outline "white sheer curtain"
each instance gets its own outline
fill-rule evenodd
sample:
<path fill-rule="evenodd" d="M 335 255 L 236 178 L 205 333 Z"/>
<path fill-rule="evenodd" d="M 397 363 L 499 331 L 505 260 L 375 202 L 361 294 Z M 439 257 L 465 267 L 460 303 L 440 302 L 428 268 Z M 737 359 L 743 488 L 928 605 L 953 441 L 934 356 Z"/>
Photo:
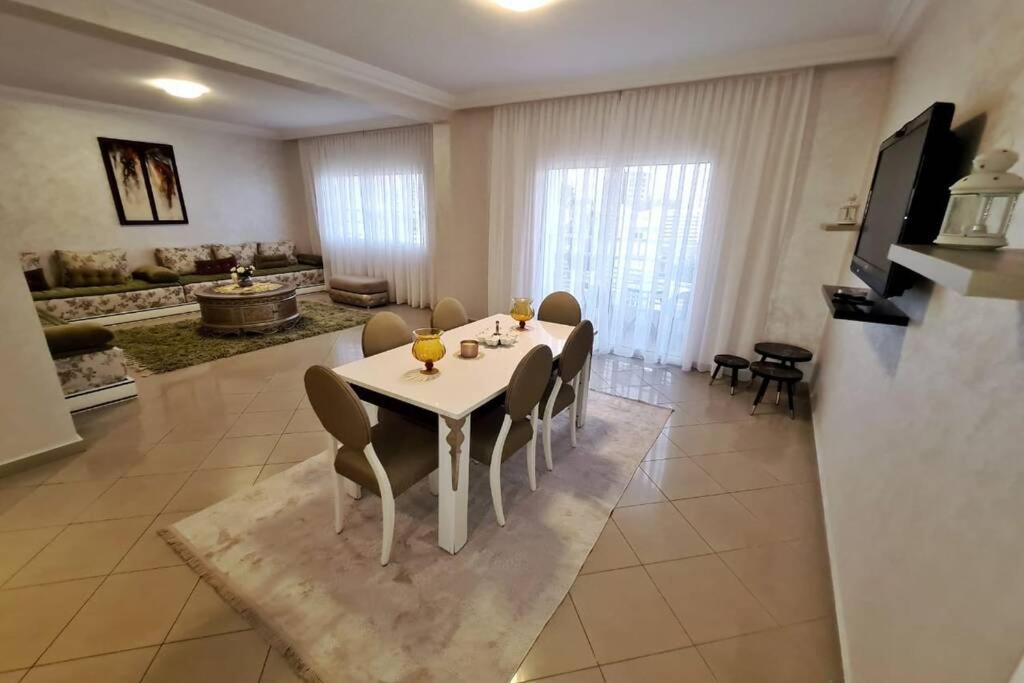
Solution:
<path fill-rule="evenodd" d="M 432 197 L 432 142 L 430 125 L 311 138 L 300 140 L 299 147 L 307 193 L 311 200 L 328 276 L 344 273 L 388 278 L 391 301 L 421 307 L 430 306 L 433 283 L 431 254 L 434 237 Z"/>
<path fill-rule="evenodd" d="M 813 71 L 788 72 L 498 107 L 495 114 L 492 152 L 489 307 L 493 311 L 506 310 L 510 297 L 525 294 L 538 299 L 556 288 L 575 294 L 598 330 L 597 349 L 650 360 L 706 368 L 715 353 L 747 351 L 763 330 L 774 273 L 787 231 L 787 218 L 804 138 Z"/>

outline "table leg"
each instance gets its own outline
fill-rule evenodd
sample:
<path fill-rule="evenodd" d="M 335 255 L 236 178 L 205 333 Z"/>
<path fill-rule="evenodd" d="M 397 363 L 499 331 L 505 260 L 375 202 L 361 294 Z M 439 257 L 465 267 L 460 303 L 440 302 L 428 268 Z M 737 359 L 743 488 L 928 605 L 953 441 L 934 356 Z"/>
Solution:
<path fill-rule="evenodd" d="M 588 354 L 583 368 L 581 372 L 582 378 L 577 398 L 578 405 L 576 422 L 577 428 L 583 428 L 585 424 L 587 412 L 587 402 L 589 394 L 590 381 L 591 377 L 591 366 L 592 354 Z"/>
<path fill-rule="evenodd" d="M 469 416 L 460 420 L 448 418 L 438 415 L 438 545 L 453 555 L 466 544 L 468 523 L 468 453 L 471 421 Z"/>

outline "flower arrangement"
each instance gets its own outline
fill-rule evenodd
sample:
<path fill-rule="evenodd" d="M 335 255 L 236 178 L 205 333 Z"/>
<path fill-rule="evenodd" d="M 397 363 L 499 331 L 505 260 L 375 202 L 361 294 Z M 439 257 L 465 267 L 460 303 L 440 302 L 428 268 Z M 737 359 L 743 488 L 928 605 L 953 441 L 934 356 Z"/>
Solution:
<path fill-rule="evenodd" d="M 254 266 L 250 265 L 240 265 L 234 267 L 229 271 L 233 279 L 237 282 L 238 286 L 244 287 L 252 284 L 251 279 L 255 272 Z"/>

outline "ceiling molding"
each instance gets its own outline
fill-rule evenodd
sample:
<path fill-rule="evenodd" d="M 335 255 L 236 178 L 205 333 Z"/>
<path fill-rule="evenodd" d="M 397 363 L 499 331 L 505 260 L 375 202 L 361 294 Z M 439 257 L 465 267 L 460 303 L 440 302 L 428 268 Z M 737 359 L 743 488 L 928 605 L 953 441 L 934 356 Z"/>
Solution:
<path fill-rule="evenodd" d="M 393 115 L 420 121 L 432 121 L 447 118 L 454 106 L 451 94 L 397 74 L 351 58 L 188 0 L 163 1 L 159 0 L 8 0 L 19 5 L 155 43 L 159 43 L 226 63 L 306 84 L 310 87 L 337 92 L 369 102 Z"/>
<path fill-rule="evenodd" d="M 258 138 L 279 140 L 287 138 L 278 130 L 164 112 L 156 110 L 140 108 L 15 87 L 0 84 L 0 100 L 22 103 L 35 103 L 94 112 L 136 116 L 151 119 L 156 118 L 187 127 L 211 130 Z"/>
<path fill-rule="evenodd" d="M 456 98 L 457 109 L 487 106 L 654 86 L 814 66 L 888 58 L 894 55 L 893 48 L 882 35 L 868 34 L 860 36 L 769 49 L 638 72 L 628 72 L 586 79 L 578 79 L 544 85 L 486 89 L 459 94 Z"/>
<path fill-rule="evenodd" d="M 903 45 L 918 23 L 931 0 L 891 0 L 883 21 L 883 32 L 887 42 L 894 50 L 898 50 Z"/>
<path fill-rule="evenodd" d="M 383 117 L 321 126 L 300 128 L 286 129 L 279 131 L 279 138 L 289 140 L 356 132 L 360 132 L 410 126 L 420 123 L 400 117 Z"/>

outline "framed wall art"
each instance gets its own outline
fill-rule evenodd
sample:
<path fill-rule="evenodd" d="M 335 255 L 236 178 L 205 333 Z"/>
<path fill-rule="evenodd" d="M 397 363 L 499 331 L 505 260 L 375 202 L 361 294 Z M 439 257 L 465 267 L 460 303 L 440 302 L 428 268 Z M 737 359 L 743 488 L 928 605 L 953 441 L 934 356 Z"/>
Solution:
<path fill-rule="evenodd" d="M 174 224 L 186 224 L 188 220 L 172 145 L 115 139 L 100 137 L 98 140 L 114 203 L 121 225 Z"/>

